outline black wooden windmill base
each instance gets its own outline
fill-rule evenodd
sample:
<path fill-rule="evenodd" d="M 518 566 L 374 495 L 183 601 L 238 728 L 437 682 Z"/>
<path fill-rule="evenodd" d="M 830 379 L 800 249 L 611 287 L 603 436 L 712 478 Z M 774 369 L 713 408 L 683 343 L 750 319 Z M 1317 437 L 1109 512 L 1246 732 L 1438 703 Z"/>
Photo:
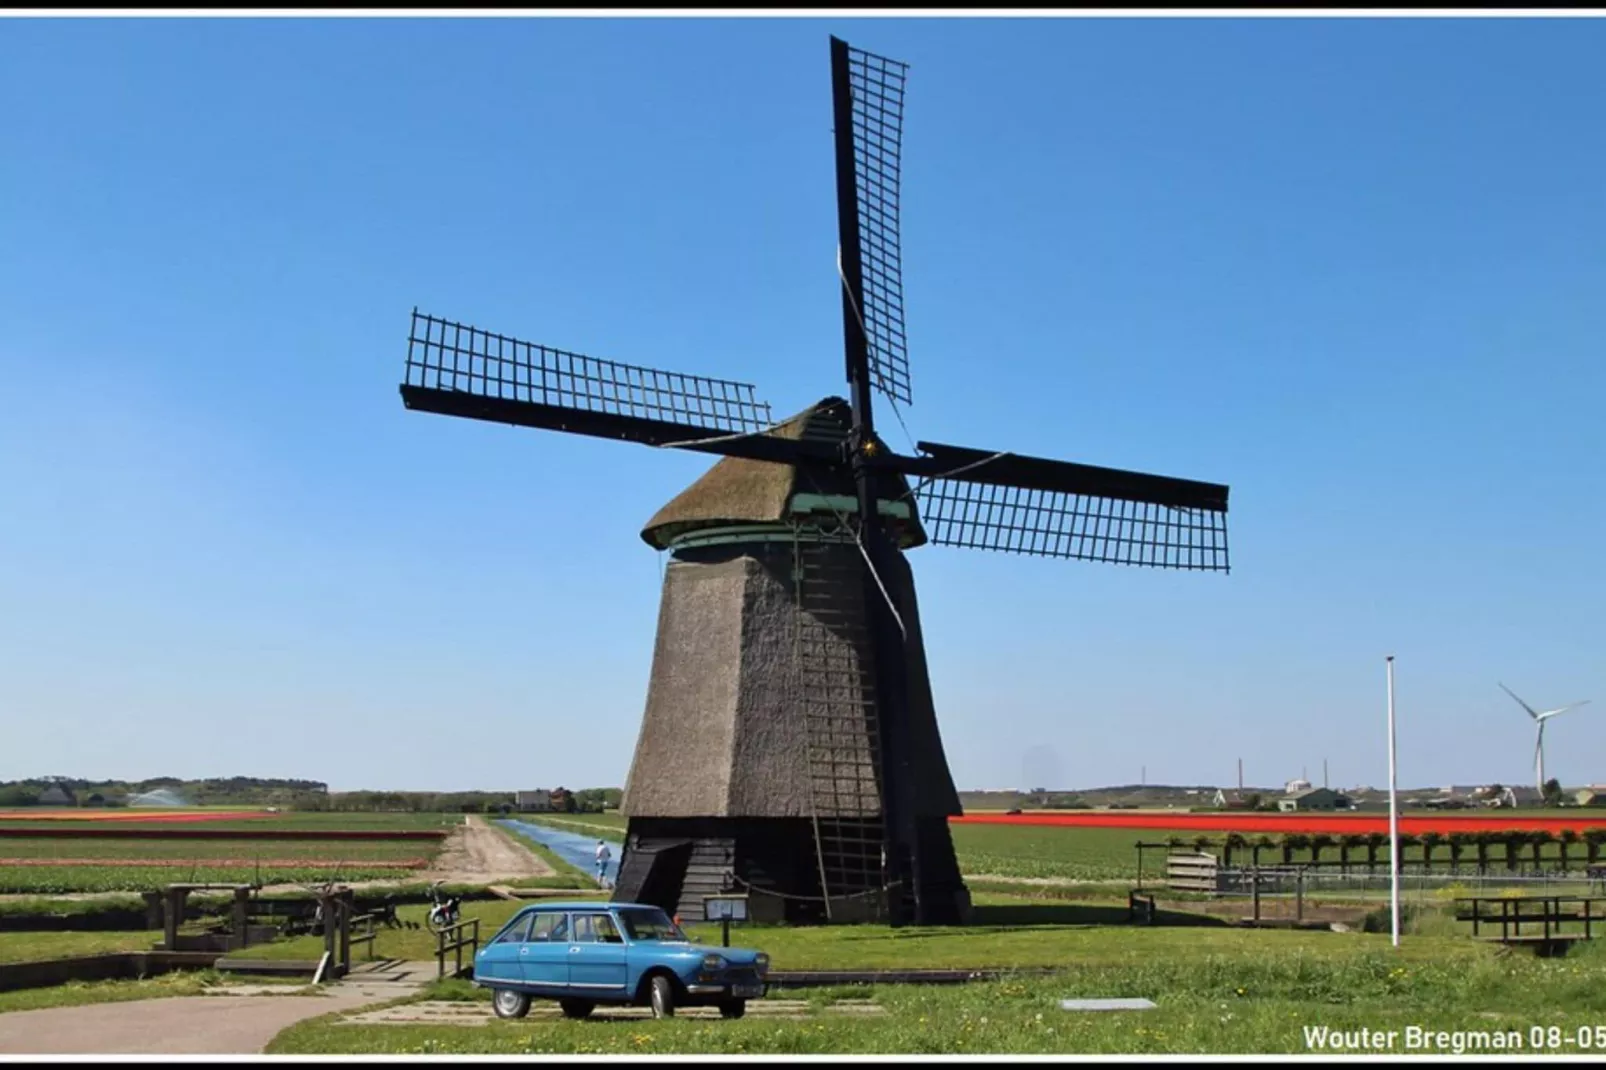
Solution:
<path fill-rule="evenodd" d="M 896 454 L 876 435 L 872 390 L 895 403 L 912 401 L 903 307 L 899 222 L 905 66 L 830 39 L 841 296 L 848 391 L 778 425 L 751 386 L 585 357 L 414 312 L 402 397 L 408 409 L 707 453 L 724 458 L 643 535 L 670 552 L 651 696 L 625 797 L 629 831 L 618 894 L 674 906 L 685 920 L 701 916 L 701 894 L 749 888 L 754 909 L 777 909 L 787 919 L 849 920 L 851 902 L 875 900 L 892 924 L 958 921 L 966 904 L 946 823 L 958 805 L 930 795 L 953 791 L 938 737 L 905 551 L 925 543 L 1151 567 L 1227 571 L 1227 486 L 920 441 L 914 454 Z M 658 667 L 684 655 L 703 667 L 658 677 Z M 782 708 L 799 716 L 749 716 L 739 711 Z M 744 680 L 764 693 L 729 690 Z"/>
<path fill-rule="evenodd" d="M 814 857 L 816 847 L 813 821 L 795 818 L 632 818 L 629 823 L 625 850 L 613 896 L 614 901 L 652 903 L 688 922 L 705 920 L 704 903 L 707 896 L 748 895 L 751 920 L 795 924 L 885 922 L 892 917 L 892 897 L 902 893 L 904 910 L 912 909 L 913 895 L 906 889 L 884 889 L 878 880 L 859 887 L 844 883 L 825 896 Z M 925 925 L 959 925 L 968 917 L 970 898 L 961 878 L 945 818 L 924 818 L 917 823 L 923 864 L 921 899 L 926 908 Z M 864 831 L 879 850 L 879 822 L 869 822 Z"/>

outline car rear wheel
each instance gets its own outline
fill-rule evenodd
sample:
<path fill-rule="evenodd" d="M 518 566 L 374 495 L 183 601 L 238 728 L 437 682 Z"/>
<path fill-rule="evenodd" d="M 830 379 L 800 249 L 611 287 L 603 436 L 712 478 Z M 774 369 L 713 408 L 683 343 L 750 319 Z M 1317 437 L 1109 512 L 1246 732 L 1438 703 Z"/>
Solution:
<path fill-rule="evenodd" d="M 666 1018 L 673 1017 L 675 1010 L 675 995 L 673 985 L 669 978 L 660 974 L 651 978 L 649 995 L 653 1018 Z"/>
<path fill-rule="evenodd" d="M 721 1017 L 728 1019 L 739 1019 L 745 1014 L 746 1006 L 746 1000 L 737 999 L 722 1002 L 719 1006 Z"/>
<path fill-rule="evenodd" d="M 574 999 L 564 999 L 559 1001 L 561 1011 L 565 1017 L 573 1019 L 583 1019 L 588 1017 L 595 1008 L 595 1003 L 591 1001 Z"/>
<path fill-rule="evenodd" d="M 499 1017 L 506 1019 L 516 1019 L 525 1017 L 530 1009 L 530 997 L 523 993 L 508 989 L 497 989 L 494 994 L 492 1000 L 494 1013 Z"/>

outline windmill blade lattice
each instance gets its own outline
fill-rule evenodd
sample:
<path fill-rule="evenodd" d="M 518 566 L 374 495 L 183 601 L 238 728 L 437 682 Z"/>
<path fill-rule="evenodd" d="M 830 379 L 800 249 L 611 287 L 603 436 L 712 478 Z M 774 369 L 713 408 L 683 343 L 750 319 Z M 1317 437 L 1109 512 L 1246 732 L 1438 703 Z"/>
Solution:
<path fill-rule="evenodd" d="M 891 400 L 913 403 L 904 321 L 904 302 L 901 273 L 900 218 L 901 145 L 906 64 L 850 47 L 847 51 L 852 103 L 853 172 L 858 204 L 858 239 L 862 276 L 863 300 L 859 313 L 867 340 L 872 385 Z"/>
<path fill-rule="evenodd" d="M 681 427 L 689 434 L 758 433 L 772 425 L 769 405 L 756 399 L 753 385 L 624 364 L 523 341 L 413 310 L 403 395 L 427 399 L 430 395 L 455 394 L 515 406 L 535 406 Z M 467 415 L 457 398 L 451 414 Z"/>
<path fill-rule="evenodd" d="M 1229 571 L 1225 513 L 1214 510 L 1176 507 L 1105 497 L 935 478 L 915 491 L 922 521 L 932 544 L 1010 552 L 1029 555 L 1186 570 Z"/>

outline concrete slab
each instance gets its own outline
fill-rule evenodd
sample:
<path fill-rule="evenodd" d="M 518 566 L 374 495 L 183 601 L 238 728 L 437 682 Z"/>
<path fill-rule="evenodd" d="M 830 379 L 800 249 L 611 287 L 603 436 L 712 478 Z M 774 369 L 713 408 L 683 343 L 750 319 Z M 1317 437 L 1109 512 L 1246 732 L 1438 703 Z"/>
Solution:
<path fill-rule="evenodd" d="M 1062 999 L 1060 1005 L 1062 1010 L 1071 1011 L 1121 1011 L 1155 1009 L 1156 1005 L 1153 1001 L 1143 998 L 1106 998 L 1102 999 Z"/>

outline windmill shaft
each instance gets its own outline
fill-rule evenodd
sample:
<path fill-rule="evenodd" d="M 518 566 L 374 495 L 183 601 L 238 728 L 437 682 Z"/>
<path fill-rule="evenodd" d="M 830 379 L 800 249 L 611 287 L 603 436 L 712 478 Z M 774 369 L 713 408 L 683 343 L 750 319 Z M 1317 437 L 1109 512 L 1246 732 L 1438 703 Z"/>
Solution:
<path fill-rule="evenodd" d="M 839 451 L 822 443 L 783 439 L 764 434 L 734 435 L 721 429 L 540 403 L 481 396 L 462 391 L 404 385 L 400 389 L 407 409 L 663 447 L 672 447 L 719 455 L 790 464 L 806 461 L 840 461 Z"/>
<path fill-rule="evenodd" d="M 865 596 L 871 619 L 870 637 L 882 750 L 882 783 L 888 884 L 904 878 L 904 851 L 908 852 L 907 881 L 890 890 L 889 915 L 894 926 L 903 921 L 904 887 L 912 890 L 915 924 L 924 920 L 917 842 L 907 764 L 907 685 L 903 635 L 877 577 L 885 574 L 886 543 L 881 524 L 876 474 L 866 449 L 875 439 L 867 337 L 863 325 L 863 281 L 853 133 L 853 106 L 847 42 L 832 36 L 830 43 L 840 259 L 843 278 L 842 304 L 845 362 L 853 421 L 849 440 L 857 492 L 860 542 L 870 565 L 865 574 Z"/>

